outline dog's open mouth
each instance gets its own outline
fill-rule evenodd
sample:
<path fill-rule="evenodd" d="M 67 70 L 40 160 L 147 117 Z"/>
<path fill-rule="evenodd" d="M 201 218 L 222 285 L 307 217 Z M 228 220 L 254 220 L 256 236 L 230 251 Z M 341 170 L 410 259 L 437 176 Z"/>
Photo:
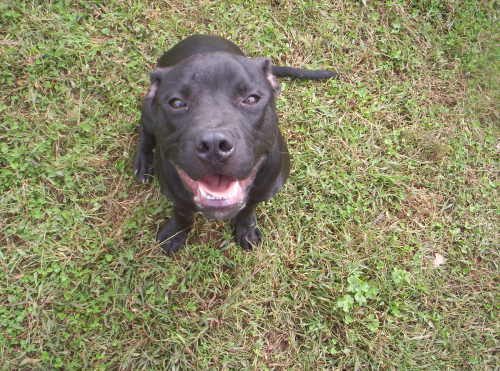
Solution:
<path fill-rule="evenodd" d="M 193 194 L 193 201 L 201 208 L 225 208 L 243 206 L 246 200 L 246 196 L 248 192 L 249 185 L 253 182 L 260 163 L 260 160 L 247 178 L 241 179 L 225 175 L 208 175 L 198 180 L 192 179 L 186 172 L 181 169 L 177 168 L 178 173 L 184 183 Z"/>

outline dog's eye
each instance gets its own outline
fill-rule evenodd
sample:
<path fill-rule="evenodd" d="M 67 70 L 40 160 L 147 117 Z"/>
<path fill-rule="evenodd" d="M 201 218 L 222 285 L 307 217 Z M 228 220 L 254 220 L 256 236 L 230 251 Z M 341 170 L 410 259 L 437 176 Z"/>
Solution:
<path fill-rule="evenodd" d="M 171 107 L 175 109 L 179 109 L 186 108 L 187 106 L 187 104 L 183 101 L 182 100 L 177 98 L 172 98 L 168 103 Z"/>
<path fill-rule="evenodd" d="M 257 103 L 260 99 L 261 98 L 257 95 L 254 94 L 249 96 L 242 101 L 243 104 L 249 105 L 253 105 Z"/>

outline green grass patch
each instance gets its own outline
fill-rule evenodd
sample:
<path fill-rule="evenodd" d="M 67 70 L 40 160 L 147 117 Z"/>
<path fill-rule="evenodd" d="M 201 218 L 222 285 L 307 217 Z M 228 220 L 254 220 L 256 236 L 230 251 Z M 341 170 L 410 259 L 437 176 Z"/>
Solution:
<path fill-rule="evenodd" d="M 455 0 L 334 2 L 330 1 L 114 1 L 110 2 L 56 1 L 0 2 L 0 314 L 0 364 L 2 369 L 273 369 L 493 369 L 498 367 L 498 210 L 499 92 L 498 5 L 492 1 Z M 281 126 L 293 159 L 290 180 L 278 196 L 258 208 L 258 221 L 265 237 L 263 245 L 249 254 L 236 247 L 227 224 L 197 219 L 186 248 L 172 257 L 163 256 L 153 237 L 172 206 L 160 194 L 156 183 L 147 187 L 134 181 L 131 165 L 136 143 L 140 101 L 148 86 L 148 74 L 161 52 L 192 33 L 213 33 L 232 39 L 252 56 L 268 56 L 277 64 L 339 70 L 341 80 L 313 82 L 283 80 L 278 105 Z"/>

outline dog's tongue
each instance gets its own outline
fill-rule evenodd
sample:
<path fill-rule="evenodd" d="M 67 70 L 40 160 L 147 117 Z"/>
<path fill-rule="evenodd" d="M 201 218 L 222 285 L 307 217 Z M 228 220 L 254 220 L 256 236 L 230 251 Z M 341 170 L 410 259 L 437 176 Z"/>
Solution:
<path fill-rule="evenodd" d="M 235 205 L 243 201 L 245 195 L 240 183 L 237 179 L 231 177 L 219 175 L 208 175 L 196 182 L 198 186 L 197 192 L 195 194 L 195 201 L 199 202 L 199 204 L 205 207 L 223 207 Z"/>
<path fill-rule="evenodd" d="M 235 180 L 229 177 L 220 175 L 209 175 L 199 180 L 200 185 L 204 187 L 209 192 L 218 194 L 222 195 L 226 193 L 235 181 Z"/>
<path fill-rule="evenodd" d="M 203 207 L 212 207 L 216 208 L 225 207 L 231 207 L 243 203 L 246 195 L 246 188 L 253 178 L 250 176 L 242 180 L 239 180 L 233 177 L 222 175 L 208 175 L 198 180 L 191 179 L 184 170 L 178 169 L 178 173 L 185 184 L 193 193 L 194 201 L 199 205 Z"/>

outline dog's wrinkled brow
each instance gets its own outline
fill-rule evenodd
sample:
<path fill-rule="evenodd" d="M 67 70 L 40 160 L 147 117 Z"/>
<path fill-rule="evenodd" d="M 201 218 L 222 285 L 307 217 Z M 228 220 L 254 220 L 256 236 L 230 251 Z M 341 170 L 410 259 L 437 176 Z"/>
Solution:
<path fill-rule="evenodd" d="M 247 82 L 241 81 L 236 84 L 236 89 L 235 89 L 238 94 L 242 95 L 250 91 L 251 89 L 251 88 Z"/>
<path fill-rule="evenodd" d="M 180 94 L 184 97 L 190 97 L 192 93 L 192 88 L 188 85 L 183 85 L 179 90 Z"/>

